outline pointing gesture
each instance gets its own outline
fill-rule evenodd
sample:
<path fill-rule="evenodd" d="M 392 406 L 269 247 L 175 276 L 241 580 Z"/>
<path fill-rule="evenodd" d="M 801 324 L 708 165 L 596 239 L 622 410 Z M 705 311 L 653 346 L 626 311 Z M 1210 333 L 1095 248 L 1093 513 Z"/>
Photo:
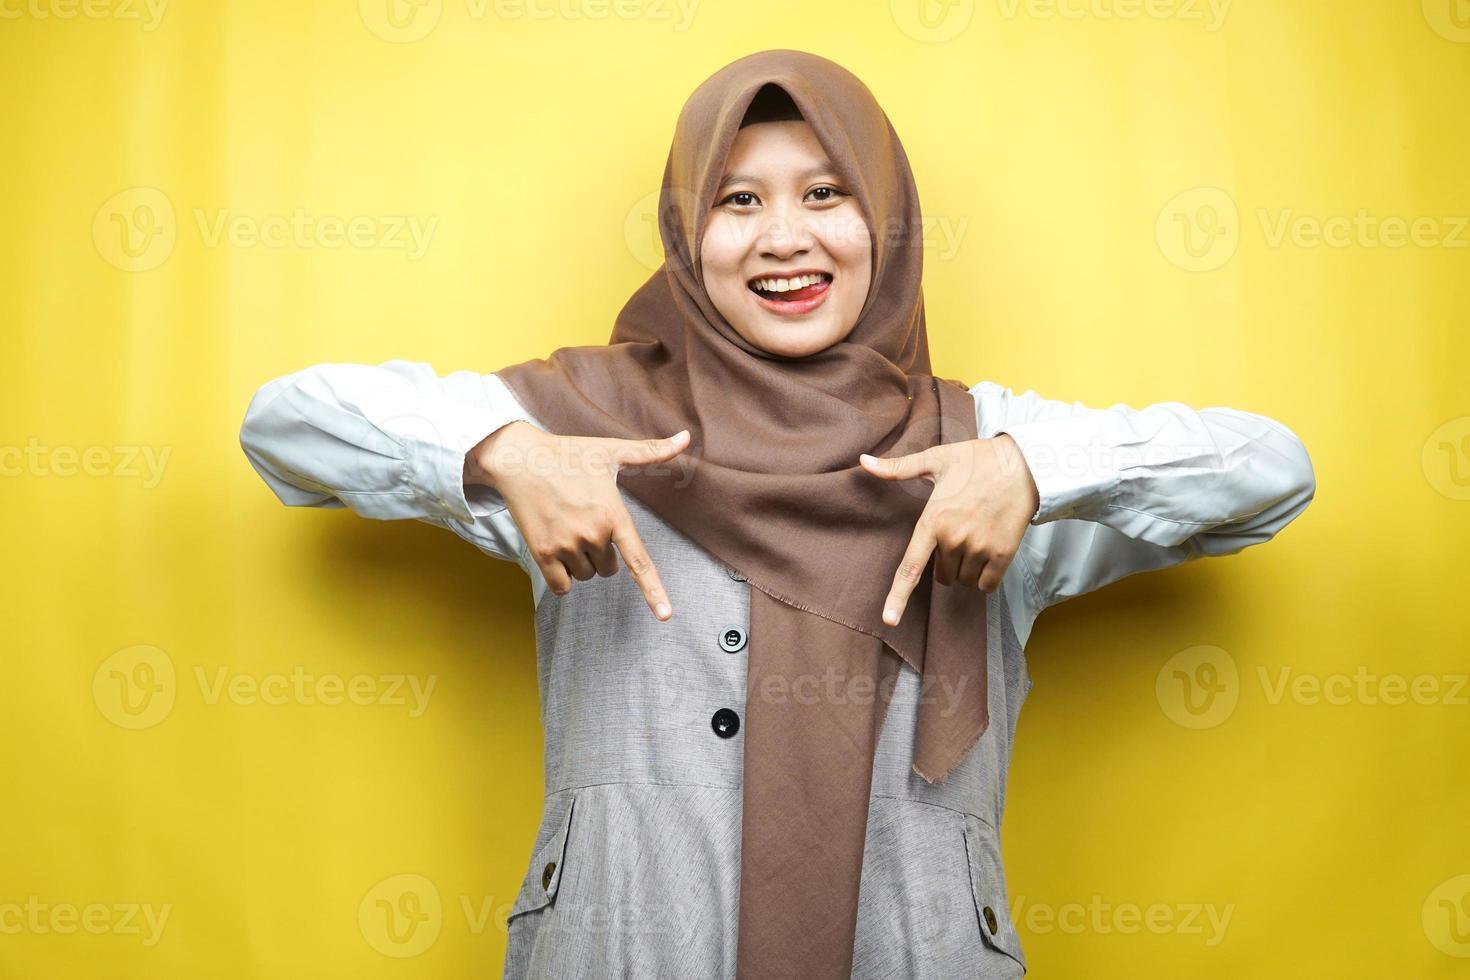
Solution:
<path fill-rule="evenodd" d="M 934 488 L 919 519 L 885 601 L 883 619 L 890 625 L 897 625 L 932 553 L 937 552 L 935 579 L 941 585 L 959 584 L 991 592 L 998 587 L 1039 504 L 1038 490 L 1020 449 L 1007 433 L 996 437 L 944 444 L 904 456 L 882 459 L 863 453 L 859 460 L 865 470 L 878 478 L 892 480 L 923 478 Z"/>
<path fill-rule="evenodd" d="M 682 453 L 690 442 L 687 429 L 667 438 L 641 440 L 556 436 L 520 420 L 501 427 L 466 453 L 464 482 L 494 487 L 501 494 L 549 588 L 560 597 L 572 590 L 571 580 L 588 581 L 594 574 L 606 577 L 616 574 L 620 553 L 655 617 L 666 621 L 673 614 L 668 595 L 627 510 L 615 478 L 621 468 L 667 462 Z"/>

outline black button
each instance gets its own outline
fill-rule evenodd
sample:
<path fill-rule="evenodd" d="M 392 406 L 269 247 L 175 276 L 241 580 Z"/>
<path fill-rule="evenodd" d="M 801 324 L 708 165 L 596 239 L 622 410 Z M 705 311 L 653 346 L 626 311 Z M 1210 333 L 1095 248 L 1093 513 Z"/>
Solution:
<path fill-rule="evenodd" d="M 542 878 L 543 889 L 549 891 L 549 887 L 556 868 L 556 862 L 551 862 L 546 865 L 543 871 Z"/>
<path fill-rule="evenodd" d="M 727 626 L 721 633 L 719 641 L 721 649 L 729 653 L 737 653 L 745 647 L 747 639 L 747 632 L 739 626 Z"/>
<path fill-rule="evenodd" d="M 720 708 L 713 714 L 711 722 L 714 733 L 723 738 L 730 738 L 737 733 L 740 725 L 739 718 L 736 712 L 728 708 Z"/>
<path fill-rule="evenodd" d="M 986 925 L 992 935 L 996 934 L 998 930 L 998 923 L 994 911 L 989 905 L 983 908 L 983 914 Z"/>

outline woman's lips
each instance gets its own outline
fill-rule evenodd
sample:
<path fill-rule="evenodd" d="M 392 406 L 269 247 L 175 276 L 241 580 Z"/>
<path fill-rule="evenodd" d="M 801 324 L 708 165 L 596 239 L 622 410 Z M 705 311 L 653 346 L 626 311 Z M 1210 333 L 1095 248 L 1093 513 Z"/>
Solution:
<path fill-rule="evenodd" d="M 795 316 L 807 313 L 815 309 L 825 301 L 832 285 L 832 280 L 826 279 L 813 285 L 786 292 L 778 299 L 773 299 L 753 289 L 748 290 L 763 308 L 778 315 L 787 316 Z"/>

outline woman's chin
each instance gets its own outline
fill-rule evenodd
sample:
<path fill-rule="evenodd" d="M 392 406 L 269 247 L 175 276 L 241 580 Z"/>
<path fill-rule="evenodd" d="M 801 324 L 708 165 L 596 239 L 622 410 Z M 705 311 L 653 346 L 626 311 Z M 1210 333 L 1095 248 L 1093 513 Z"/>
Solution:
<path fill-rule="evenodd" d="M 820 352 L 835 343 L 838 338 L 831 335 L 829 331 L 810 331 L 789 325 L 784 327 L 762 332 L 751 341 L 767 353 L 794 358 L 804 357 Z"/>
<path fill-rule="evenodd" d="M 740 331 L 748 342 L 770 354 L 788 357 L 803 357 L 820 352 L 840 340 L 845 333 L 834 327 L 826 316 L 816 320 L 804 321 L 779 318 L 762 318 L 762 322 L 751 324 Z"/>

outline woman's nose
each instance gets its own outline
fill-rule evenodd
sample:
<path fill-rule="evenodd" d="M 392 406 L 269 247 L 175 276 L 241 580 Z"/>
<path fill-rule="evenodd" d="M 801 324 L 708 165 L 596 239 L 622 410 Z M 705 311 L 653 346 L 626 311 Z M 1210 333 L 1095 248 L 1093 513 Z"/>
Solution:
<path fill-rule="evenodd" d="M 814 243 L 812 228 L 806 217 L 800 213 L 793 214 L 786 210 L 772 208 L 765 213 L 756 244 L 761 253 L 782 257 L 811 249 Z"/>

